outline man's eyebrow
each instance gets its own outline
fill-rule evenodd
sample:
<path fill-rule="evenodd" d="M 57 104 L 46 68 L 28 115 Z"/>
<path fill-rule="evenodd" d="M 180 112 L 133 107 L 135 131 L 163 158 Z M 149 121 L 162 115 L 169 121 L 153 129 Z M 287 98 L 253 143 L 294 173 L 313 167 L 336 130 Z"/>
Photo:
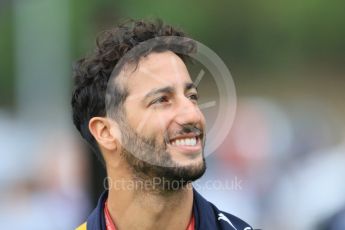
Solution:
<path fill-rule="evenodd" d="M 193 89 L 197 90 L 197 86 L 192 82 L 189 82 L 185 84 L 185 90 L 189 90 L 195 88 Z"/>
<path fill-rule="evenodd" d="M 155 89 L 152 90 L 145 95 L 143 101 L 144 99 L 144 101 L 148 99 L 148 98 L 161 93 L 173 93 L 175 91 L 173 87 L 169 86 L 166 87 Z"/>

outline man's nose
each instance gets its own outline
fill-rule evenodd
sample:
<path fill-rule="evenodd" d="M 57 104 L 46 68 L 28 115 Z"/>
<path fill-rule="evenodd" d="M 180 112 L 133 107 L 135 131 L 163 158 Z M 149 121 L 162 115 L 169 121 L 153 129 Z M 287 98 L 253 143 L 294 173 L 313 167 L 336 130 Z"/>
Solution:
<path fill-rule="evenodd" d="M 178 124 L 182 125 L 187 124 L 197 124 L 201 122 L 202 120 L 202 115 L 197 103 L 190 100 L 189 98 L 185 97 L 181 97 L 179 101 L 178 105 L 176 109 L 176 113 L 175 120 Z"/>

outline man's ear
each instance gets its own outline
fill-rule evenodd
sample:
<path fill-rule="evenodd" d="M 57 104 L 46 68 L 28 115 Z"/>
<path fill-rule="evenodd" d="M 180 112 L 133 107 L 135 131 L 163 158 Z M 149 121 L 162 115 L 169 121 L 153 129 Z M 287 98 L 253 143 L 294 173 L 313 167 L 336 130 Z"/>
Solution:
<path fill-rule="evenodd" d="M 116 122 L 112 121 L 108 118 L 104 117 L 94 117 L 90 119 L 89 124 L 89 129 L 91 133 L 100 146 L 100 148 L 103 148 L 108 150 L 111 151 L 117 150 L 119 141 L 120 139 L 120 133 L 117 125 Z"/>

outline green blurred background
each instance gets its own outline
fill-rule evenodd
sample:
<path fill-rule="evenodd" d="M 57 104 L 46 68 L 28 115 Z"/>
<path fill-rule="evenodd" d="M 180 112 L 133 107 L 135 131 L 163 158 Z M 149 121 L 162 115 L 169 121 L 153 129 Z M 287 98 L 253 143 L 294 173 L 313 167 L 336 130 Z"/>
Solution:
<path fill-rule="evenodd" d="M 72 0 L 67 2 L 62 1 L 65 8 L 62 16 L 68 23 L 64 29 L 68 35 L 69 49 L 69 57 L 71 61 L 83 55 L 94 43 L 95 35 L 102 30 L 111 27 L 120 20 L 128 18 L 161 18 L 168 23 L 182 27 L 192 37 L 206 44 L 222 57 L 229 66 L 237 84 L 239 93 L 247 94 L 259 91 L 272 94 L 283 93 L 289 94 L 293 89 L 298 93 L 313 94 L 326 98 L 331 102 L 340 100 L 335 93 L 344 82 L 343 78 L 345 54 L 344 1 L 307 0 L 303 1 L 189 1 L 112 1 L 108 0 L 90 1 Z M 2 1 L 1 7 L 0 30 L 1 37 L 0 72 L 1 76 L 0 105 L 10 109 L 15 108 L 15 59 L 14 55 L 15 47 L 15 9 L 13 1 Z M 49 20 L 54 12 L 37 10 L 36 17 L 45 22 L 45 26 L 49 26 L 53 23 Z M 19 4 L 28 4 L 40 1 L 15 1 Z M 36 38 L 45 40 L 44 33 Z M 324 95 L 320 95 L 321 88 Z M 49 41 L 56 44 L 57 41 Z"/>

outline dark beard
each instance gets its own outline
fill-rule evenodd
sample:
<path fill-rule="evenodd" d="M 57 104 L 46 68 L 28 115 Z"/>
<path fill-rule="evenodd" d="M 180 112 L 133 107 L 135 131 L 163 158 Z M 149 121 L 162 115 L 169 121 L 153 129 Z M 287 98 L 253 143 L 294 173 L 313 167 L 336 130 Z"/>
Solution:
<path fill-rule="evenodd" d="M 187 185 L 201 177 L 204 173 L 206 169 L 206 165 L 204 155 L 202 152 L 202 161 L 192 165 L 182 166 L 173 161 L 169 152 L 167 150 L 166 143 L 158 144 L 155 138 L 145 138 L 140 136 L 135 130 L 131 128 L 127 122 L 122 120 L 119 125 L 121 130 L 122 138 L 122 149 L 121 154 L 128 164 L 133 174 L 133 180 L 144 182 L 150 186 L 145 186 L 145 190 L 151 190 L 165 192 L 178 190 L 183 188 Z"/>

